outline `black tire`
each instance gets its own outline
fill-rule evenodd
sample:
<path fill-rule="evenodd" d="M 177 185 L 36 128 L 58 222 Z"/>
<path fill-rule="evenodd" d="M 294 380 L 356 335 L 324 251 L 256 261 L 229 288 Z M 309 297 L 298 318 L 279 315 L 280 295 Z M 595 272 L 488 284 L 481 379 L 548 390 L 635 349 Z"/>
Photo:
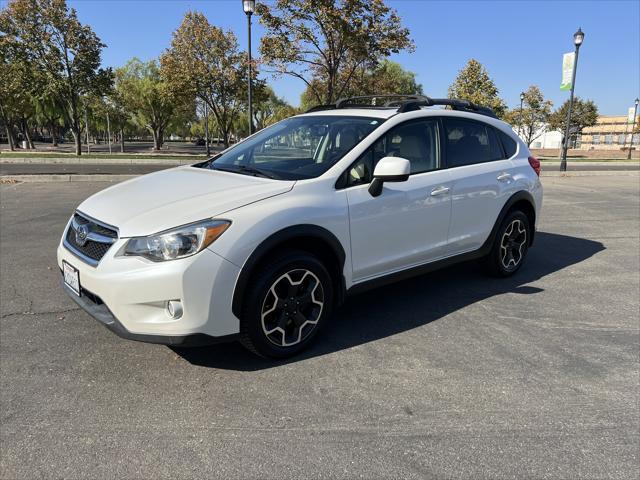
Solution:
<path fill-rule="evenodd" d="M 531 228 L 527 215 L 523 212 L 519 210 L 513 210 L 508 213 L 498 229 L 491 251 L 485 260 L 488 273 L 494 276 L 501 277 L 507 277 L 513 275 L 521 268 L 527 253 L 531 237 Z"/>
<path fill-rule="evenodd" d="M 331 277 L 322 263 L 311 254 L 301 251 L 292 251 L 278 255 L 271 261 L 255 272 L 251 279 L 251 288 L 244 297 L 241 319 L 241 332 L 240 341 L 247 349 L 260 356 L 274 358 L 286 358 L 294 355 L 308 347 L 331 314 L 334 295 L 334 290 Z"/>

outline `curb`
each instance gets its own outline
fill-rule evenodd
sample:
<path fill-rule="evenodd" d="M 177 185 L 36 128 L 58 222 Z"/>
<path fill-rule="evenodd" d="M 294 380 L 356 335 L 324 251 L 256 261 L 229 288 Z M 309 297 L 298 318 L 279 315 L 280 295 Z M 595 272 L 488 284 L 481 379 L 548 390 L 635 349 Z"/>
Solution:
<path fill-rule="evenodd" d="M 640 170 L 612 170 L 604 171 L 600 170 L 590 171 L 569 171 L 565 172 L 555 171 L 546 171 L 542 170 L 540 177 L 572 177 L 595 176 L 640 176 Z"/>
<path fill-rule="evenodd" d="M 138 177 L 140 175 L 114 174 L 47 174 L 37 175 L 6 175 L 0 176 L 0 183 L 49 183 L 72 182 L 119 182 Z"/>
<path fill-rule="evenodd" d="M 117 174 L 35 174 L 33 175 L 4 175 L 0 176 L 0 184 L 23 183 L 49 183 L 72 182 L 120 182 L 141 176 L 139 175 Z M 640 170 L 611 170 L 609 171 L 579 171 L 571 172 L 541 171 L 541 177 L 574 177 L 597 176 L 640 176 Z"/>

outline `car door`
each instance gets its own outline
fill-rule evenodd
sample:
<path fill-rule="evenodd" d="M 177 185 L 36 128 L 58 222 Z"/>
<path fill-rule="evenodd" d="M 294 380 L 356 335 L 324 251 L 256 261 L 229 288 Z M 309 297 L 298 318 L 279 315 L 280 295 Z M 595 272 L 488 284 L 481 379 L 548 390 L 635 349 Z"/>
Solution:
<path fill-rule="evenodd" d="M 503 205 L 515 188 L 512 175 L 513 163 L 505 155 L 496 131 L 492 126 L 480 121 L 456 117 L 446 117 L 443 121 L 444 125 L 445 163 L 451 175 L 451 219 L 448 238 L 448 254 L 456 254 L 475 250 L 481 247 L 487 238 Z"/>
<path fill-rule="evenodd" d="M 354 283 L 431 261 L 442 256 L 447 239 L 451 205 L 449 172 L 440 168 L 440 147 L 439 122 L 436 118 L 408 121 L 393 128 L 385 134 L 371 147 L 345 172 L 350 225 L 352 266 Z M 411 173 L 407 182 L 385 182 L 381 195 L 374 197 L 367 191 L 375 164 L 385 156 L 396 156 L 410 160 Z"/>

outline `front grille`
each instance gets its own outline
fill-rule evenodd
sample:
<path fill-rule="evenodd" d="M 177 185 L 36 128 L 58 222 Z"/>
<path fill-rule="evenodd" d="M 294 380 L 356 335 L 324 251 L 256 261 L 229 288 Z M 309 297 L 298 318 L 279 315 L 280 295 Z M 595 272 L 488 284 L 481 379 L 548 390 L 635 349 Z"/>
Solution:
<path fill-rule="evenodd" d="M 65 236 L 65 244 L 68 249 L 90 264 L 96 265 L 104 256 L 118 237 L 118 233 L 116 229 L 88 218 L 76 212 L 74 216 Z M 87 234 L 84 242 L 77 237 L 77 232 L 81 227 Z"/>

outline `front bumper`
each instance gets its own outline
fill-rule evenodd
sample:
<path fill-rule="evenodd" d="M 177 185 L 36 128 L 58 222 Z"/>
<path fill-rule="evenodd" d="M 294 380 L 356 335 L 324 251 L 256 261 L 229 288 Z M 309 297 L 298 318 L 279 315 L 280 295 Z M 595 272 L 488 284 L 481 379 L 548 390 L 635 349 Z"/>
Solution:
<path fill-rule="evenodd" d="M 134 341 L 184 347 L 189 347 L 210 345 L 235 340 L 238 335 L 234 334 L 219 337 L 215 337 L 200 333 L 184 335 L 164 335 L 138 334 L 128 331 L 109 310 L 104 303 L 97 303 L 91 300 L 89 296 L 85 295 L 80 297 L 73 292 L 68 286 L 62 283 L 62 288 L 74 302 L 112 332 L 122 338 Z"/>
<path fill-rule="evenodd" d="M 239 319 L 231 312 L 231 301 L 240 268 L 207 249 L 186 259 L 155 263 L 139 257 L 116 257 L 115 253 L 123 246 L 127 239 L 119 239 L 109 250 L 96 266 L 89 265 L 76 256 L 61 243 L 57 251 L 58 266 L 62 269 L 62 261 L 66 262 L 78 269 L 82 296 L 78 297 L 67 287 L 62 287 L 78 305 L 112 331 L 122 337 L 134 340 L 174 345 L 208 344 L 232 339 L 240 330 Z M 184 314 L 178 319 L 170 317 L 165 309 L 168 300 L 181 300 Z"/>

